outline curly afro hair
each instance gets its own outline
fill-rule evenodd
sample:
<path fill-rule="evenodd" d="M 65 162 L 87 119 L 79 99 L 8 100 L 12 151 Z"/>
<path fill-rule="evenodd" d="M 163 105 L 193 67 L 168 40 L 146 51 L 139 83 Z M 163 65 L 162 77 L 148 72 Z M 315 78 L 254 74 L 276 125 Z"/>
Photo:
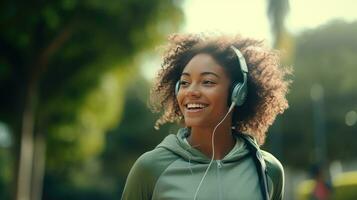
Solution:
<path fill-rule="evenodd" d="M 283 113 L 288 107 L 286 96 L 291 81 L 286 78 L 291 72 L 291 68 L 281 68 L 280 63 L 279 52 L 268 49 L 262 41 L 249 38 L 244 38 L 238 35 L 230 37 L 223 35 L 201 34 L 174 34 L 168 37 L 169 42 L 165 49 L 163 57 L 163 62 L 155 80 L 150 97 L 150 107 L 155 112 L 162 112 L 161 117 L 156 121 L 155 128 L 158 129 L 160 125 L 170 122 L 178 122 L 183 123 L 183 117 L 176 99 L 175 92 L 175 84 L 180 78 L 182 72 L 191 58 L 200 53 L 207 53 L 213 57 L 225 70 L 231 80 L 231 84 L 238 82 L 242 82 L 243 79 L 241 71 L 238 67 L 236 53 L 229 47 L 232 45 L 239 49 L 245 57 L 249 73 L 247 82 L 248 88 L 248 94 L 245 103 L 233 112 L 232 125 L 238 131 L 251 135 L 257 140 L 260 145 L 264 143 L 267 131 L 269 127 L 274 121 L 277 115 Z"/>

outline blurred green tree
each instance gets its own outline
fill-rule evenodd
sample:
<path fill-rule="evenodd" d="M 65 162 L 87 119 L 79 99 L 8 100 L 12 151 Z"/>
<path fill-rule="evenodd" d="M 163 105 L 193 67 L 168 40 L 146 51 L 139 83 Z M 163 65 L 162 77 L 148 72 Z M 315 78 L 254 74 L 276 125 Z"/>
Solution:
<path fill-rule="evenodd" d="M 348 161 L 354 159 L 357 154 L 355 135 L 357 128 L 357 116 L 353 114 L 347 122 L 347 114 L 352 113 L 357 111 L 357 87 L 355 75 L 357 74 L 357 37 L 357 22 L 348 23 L 337 20 L 314 29 L 308 30 L 297 36 L 296 43 L 294 82 L 288 97 L 290 106 L 283 119 L 284 139 L 284 161 L 292 166 L 306 169 L 312 163 L 316 160 L 314 153 L 315 144 L 314 133 L 313 103 L 312 102 L 311 92 L 313 85 L 319 85 L 323 93 L 324 109 L 324 117 L 326 121 L 327 161 L 339 160 L 342 161 Z"/>
<path fill-rule="evenodd" d="M 293 57 L 294 51 L 294 39 L 287 29 L 285 24 L 286 18 L 290 10 L 290 5 L 289 0 L 268 0 L 267 9 L 267 13 L 273 38 L 273 47 L 277 49 L 281 52 L 281 58 L 283 65 L 291 65 Z M 265 145 L 278 159 L 282 159 L 282 147 L 283 137 L 281 117 L 279 114 L 269 131 L 267 139 Z"/>
<path fill-rule="evenodd" d="M 47 154 L 48 170 L 56 171 L 57 175 L 68 175 L 67 164 L 87 160 L 101 152 L 103 141 L 103 133 L 108 129 L 114 126 L 120 117 L 125 81 L 135 74 L 135 65 L 139 64 L 135 59 L 137 54 L 153 46 L 166 34 L 176 29 L 182 18 L 180 4 L 176 1 L 155 0 L 151 1 L 129 0 L 121 1 L 100 1 L 94 0 L 80 1 L 59 0 L 55 1 L 6 1 L 1 3 L 0 22 L 0 96 L 0 120 L 9 125 L 14 138 L 13 153 L 13 162 L 19 172 L 14 172 L 16 181 L 16 199 L 40 199 L 45 159 Z M 46 154 L 46 142 L 48 142 Z"/>
<path fill-rule="evenodd" d="M 150 82 L 140 76 L 135 77 L 131 76 L 131 79 L 126 83 L 127 85 L 121 121 L 115 128 L 109 131 L 106 135 L 104 150 L 98 156 L 94 156 L 83 162 L 69 163 L 59 163 L 63 168 L 53 167 L 56 173 L 50 173 L 45 177 L 44 188 L 44 199 L 120 199 L 122 190 L 124 186 L 126 178 L 131 167 L 137 158 L 143 153 L 150 150 L 154 147 L 168 134 L 178 128 L 174 125 L 165 125 L 158 131 L 153 129 L 154 123 L 158 116 L 150 111 L 147 106 L 147 101 L 149 94 L 150 86 Z M 67 180 L 63 180 L 63 176 L 55 175 L 62 173 L 57 171 L 67 167 L 70 166 L 69 173 L 71 177 L 70 182 Z"/>

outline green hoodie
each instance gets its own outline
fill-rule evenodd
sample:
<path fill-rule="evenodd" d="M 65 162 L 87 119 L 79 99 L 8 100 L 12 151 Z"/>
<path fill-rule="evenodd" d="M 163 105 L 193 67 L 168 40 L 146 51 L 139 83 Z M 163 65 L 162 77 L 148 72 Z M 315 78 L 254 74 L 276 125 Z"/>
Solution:
<path fill-rule="evenodd" d="M 190 146 L 185 139 L 189 133 L 188 129 L 183 128 L 178 131 L 177 135 L 169 135 L 154 149 L 141 155 L 131 169 L 122 195 L 122 200 L 153 199 L 194 199 L 197 188 L 209 164 L 211 159 L 196 149 Z M 197 199 L 228 200 L 232 199 L 247 200 L 258 200 L 263 199 L 262 195 L 257 171 L 252 154 L 248 148 L 247 143 L 242 137 L 249 138 L 250 141 L 258 147 L 255 141 L 248 136 L 242 134 L 234 133 L 237 142 L 234 148 L 221 160 L 214 160 L 199 190 Z M 266 151 L 260 150 L 263 158 L 266 164 L 269 198 L 275 200 L 282 199 L 284 187 L 284 175 L 283 168 L 279 161 L 272 155 Z"/>

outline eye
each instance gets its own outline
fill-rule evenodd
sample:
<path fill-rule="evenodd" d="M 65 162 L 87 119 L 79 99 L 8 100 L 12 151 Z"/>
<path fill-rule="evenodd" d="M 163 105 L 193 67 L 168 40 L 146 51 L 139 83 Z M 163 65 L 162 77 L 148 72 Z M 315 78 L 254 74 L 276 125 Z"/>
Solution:
<path fill-rule="evenodd" d="M 204 80 L 203 83 L 204 85 L 211 86 L 217 84 L 215 82 L 208 80 Z"/>
<path fill-rule="evenodd" d="M 189 82 L 184 80 L 180 80 L 180 86 L 183 86 L 184 87 L 189 85 Z"/>

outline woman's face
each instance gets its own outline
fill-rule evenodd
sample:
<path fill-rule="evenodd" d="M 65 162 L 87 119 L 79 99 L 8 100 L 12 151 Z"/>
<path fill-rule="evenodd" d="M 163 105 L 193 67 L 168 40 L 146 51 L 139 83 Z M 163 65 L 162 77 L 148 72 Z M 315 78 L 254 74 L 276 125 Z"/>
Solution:
<path fill-rule="evenodd" d="M 185 67 L 180 78 L 181 83 L 179 91 L 177 95 L 177 100 L 181 111 L 183 115 L 186 126 L 191 127 L 206 127 L 208 126 L 213 127 L 217 125 L 228 111 L 227 98 L 231 96 L 227 94 L 230 84 L 230 79 L 221 65 L 216 62 L 212 56 L 208 54 L 201 53 L 194 56 Z"/>

